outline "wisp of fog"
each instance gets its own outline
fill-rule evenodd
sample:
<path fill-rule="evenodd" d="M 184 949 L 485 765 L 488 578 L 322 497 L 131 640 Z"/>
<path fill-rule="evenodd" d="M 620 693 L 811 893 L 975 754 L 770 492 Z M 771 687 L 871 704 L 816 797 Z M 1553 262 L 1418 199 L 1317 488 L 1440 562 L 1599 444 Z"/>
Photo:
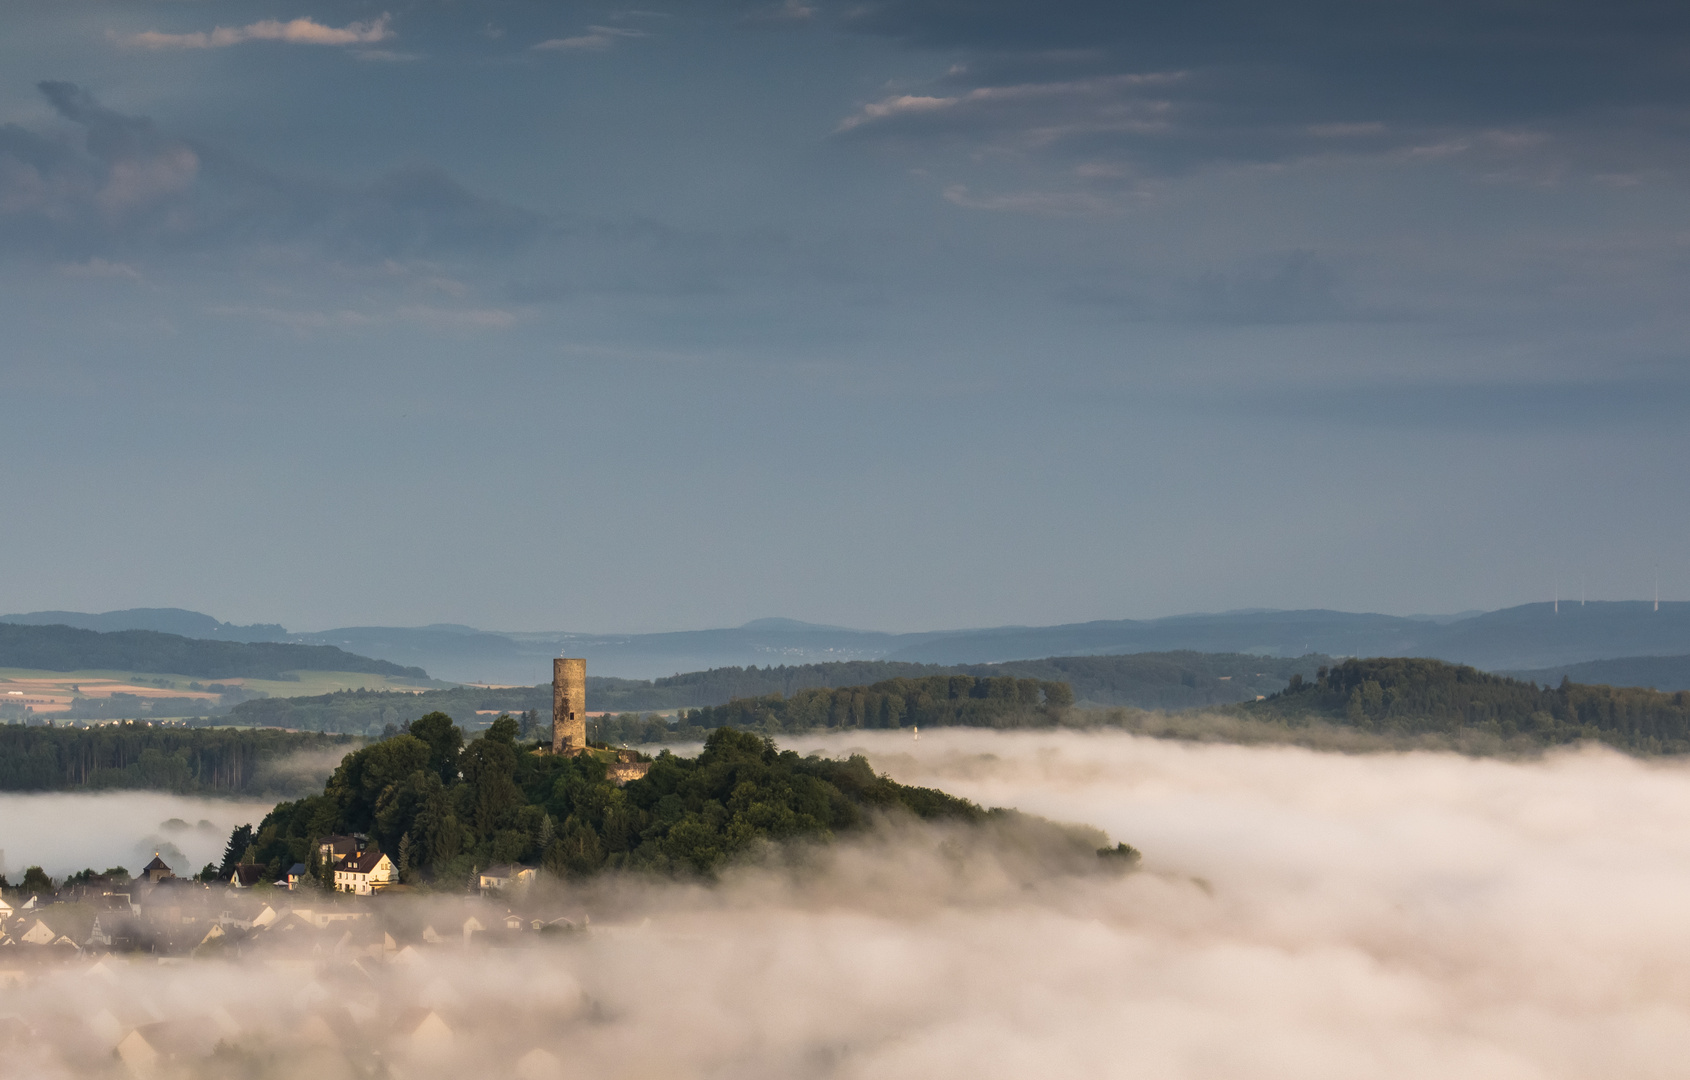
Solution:
<path fill-rule="evenodd" d="M 39 865 L 56 878 L 87 868 L 100 870 L 121 865 L 136 873 L 159 851 L 182 877 L 197 873 L 207 862 L 219 863 L 232 828 L 243 823 L 257 824 L 270 809 L 271 803 L 201 798 L 154 792 L 0 794 L 0 871 L 16 883 L 28 866 Z"/>
<path fill-rule="evenodd" d="M 1029 874 L 1026 863 L 946 829 L 892 826 L 797 862 L 731 871 L 715 886 L 609 879 L 567 889 L 556 900 L 590 927 L 547 949 L 468 948 L 453 939 L 470 908 L 462 897 L 412 900 L 411 921 L 445 931 L 445 943 L 351 964 L 330 953 L 161 964 L 136 960 L 65 966 L 0 985 L 0 1030 L 13 1016 L 14 1043 L 0 1058 L 0 1076 L 74 1076 L 160 1072 L 227 1077 L 293 1074 L 540 1077 L 857 1078 L 1002 1077 L 1547 1079 L 1680 1076 L 1690 1049 L 1690 769 L 1584 748 L 1519 762 L 1424 752 L 1364 755 L 1157 740 L 1118 733 L 946 731 L 797 738 L 791 748 L 837 755 L 860 750 L 893 778 L 1104 830 L 1144 851 L 1139 873 Z M 138 1024 L 177 1019 L 198 1048 L 168 1061 L 115 1049 Z M 1 840 L 19 844 L 8 815 Z"/>

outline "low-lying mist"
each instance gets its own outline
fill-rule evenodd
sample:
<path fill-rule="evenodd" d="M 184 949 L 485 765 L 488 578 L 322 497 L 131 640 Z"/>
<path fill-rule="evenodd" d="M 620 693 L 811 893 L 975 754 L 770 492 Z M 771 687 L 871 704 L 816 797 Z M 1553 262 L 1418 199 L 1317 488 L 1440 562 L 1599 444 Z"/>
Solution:
<path fill-rule="evenodd" d="M 894 778 L 1105 830 L 1145 852 L 1140 873 L 1069 873 L 1006 838 L 918 826 L 894 827 L 790 861 L 732 871 L 715 887 L 612 878 L 562 890 L 551 905 L 590 926 L 537 949 L 465 948 L 456 927 L 479 908 L 438 896 L 390 909 L 408 926 L 427 921 L 447 942 L 352 962 L 344 945 L 262 959 L 72 964 L 0 983 L 0 1076 L 389 1074 L 399 1076 L 855 1078 L 1102 1076 L 1169 1078 L 1538 1078 L 1679 1076 L 1690 1042 L 1690 769 L 1583 749 L 1517 762 L 1424 752 L 1366 755 L 1158 740 L 1114 733 L 952 731 L 793 739 L 793 749 L 838 754 L 860 749 Z M 128 1031 L 155 1020 L 179 1020 L 176 1058 L 113 1054 Z"/>
<path fill-rule="evenodd" d="M 189 876 L 209 862 L 219 862 L 231 831 L 239 824 L 260 822 L 273 803 L 212 799 L 155 792 L 0 794 L 0 868 L 15 884 L 28 866 L 39 865 L 56 878 L 87 868 L 98 870 L 120 865 L 137 873 L 158 851 L 179 875 Z"/>

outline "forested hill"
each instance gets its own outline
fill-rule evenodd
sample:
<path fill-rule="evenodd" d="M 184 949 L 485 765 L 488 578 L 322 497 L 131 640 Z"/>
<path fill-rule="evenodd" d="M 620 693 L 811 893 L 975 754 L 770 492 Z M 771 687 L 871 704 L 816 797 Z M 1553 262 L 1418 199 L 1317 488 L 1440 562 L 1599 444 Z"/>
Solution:
<path fill-rule="evenodd" d="M 1506 739 L 1523 738 L 1541 745 L 1555 745 L 1584 739 L 1599 740 L 1636 753 L 1690 753 L 1690 692 L 1663 693 L 1647 689 L 1563 682 L 1550 688 L 1431 659 L 1378 658 L 1354 660 L 1319 670 L 1311 682 L 1295 676 L 1287 689 L 1264 700 L 1240 706 L 1247 714 L 1293 722 L 1317 718 L 1366 730 L 1404 734 L 1486 732 Z"/>
<path fill-rule="evenodd" d="M 479 865 L 516 862 L 537 864 L 552 875 L 578 877 L 609 869 L 708 876 L 730 862 L 781 841 L 820 842 L 859 830 L 886 814 L 993 827 L 1016 826 L 1024 847 L 1064 851 L 1072 868 L 1130 867 L 1138 854 L 1125 844 L 1108 849 L 1106 836 L 1094 829 L 1055 825 L 1008 811 L 988 810 L 938 790 L 905 786 L 877 774 L 860 755 L 843 762 L 779 750 L 765 737 L 724 729 L 710 734 L 697 758 L 659 754 L 645 775 L 620 786 L 607 777 L 608 750 L 574 756 L 533 753 L 508 716 L 469 742 L 445 714 L 435 713 L 345 759 L 319 795 L 279 805 L 255 829 L 237 829 L 229 844 L 230 858 L 263 864 L 270 877 L 297 861 L 316 868 L 317 841 L 329 834 L 361 833 L 394 860 L 404 883 L 461 891 Z"/>
<path fill-rule="evenodd" d="M 878 661 L 858 661 L 788 666 L 719 668 L 647 681 L 588 676 L 588 711 L 615 713 L 669 711 L 718 706 L 735 699 L 792 696 L 804 690 L 870 685 L 890 680 L 962 675 L 983 678 L 1008 676 L 1069 684 L 1078 704 L 1174 709 L 1230 704 L 1279 691 L 1295 673 L 1309 679 L 1332 658 L 1316 655 L 1287 660 L 1248 655 L 1179 652 L 1120 656 L 1063 657 L 989 665 L 940 666 Z M 552 697 L 548 683 L 530 687 L 500 688 L 461 687 L 420 693 L 359 691 L 248 702 L 237 707 L 230 718 L 234 723 L 314 730 L 380 734 L 388 724 L 400 725 L 432 711 L 443 711 L 469 727 L 478 711 L 489 721 L 501 711 L 516 714 L 533 711 L 549 722 Z"/>
<path fill-rule="evenodd" d="M 203 730 L 125 723 L 87 728 L 26 727 L 21 725 L 0 725 L 0 791 L 61 791 L 127 789 L 161 790 L 187 794 L 246 795 L 293 795 L 319 785 L 340 755 L 358 745 L 351 737 L 276 731 Z M 302 751 L 315 760 L 301 760 Z"/>
<path fill-rule="evenodd" d="M 58 625 L 29 625 L 0 623 L 0 667 L 56 671 L 105 670 L 175 674 L 214 679 L 249 678 L 282 679 L 293 671 L 330 671 L 378 674 L 402 678 L 427 679 L 425 670 L 348 653 L 334 646 L 201 640 L 153 631 L 129 630 L 104 633 Z"/>

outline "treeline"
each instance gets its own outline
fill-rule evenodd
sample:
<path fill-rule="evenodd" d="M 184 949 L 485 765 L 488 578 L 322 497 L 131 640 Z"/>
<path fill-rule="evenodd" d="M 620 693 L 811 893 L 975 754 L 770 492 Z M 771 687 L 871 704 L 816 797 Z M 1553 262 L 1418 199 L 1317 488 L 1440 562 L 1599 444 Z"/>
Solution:
<path fill-rule="evenodd" d="M 1328 658 L 1317 654 L 1289 660 L 1248 655 L 1175 652 L 1108 656 L 1062 657 L 988 665 L 943 666 L 879 661 L 858 661 L 767 667 L 730 667 L 682 674 L 648 681 L 589 676 L 587 684 L 588 711 L 618 713 L 670 712 L 719 706 L 736 699 L 790 698 L 802 691 L 874 685 L 897 679 L 915 680 L 964 675 L 979 678 L 1009 677 L 1068 683 L 1078 704 L 1174 709 L 1231 704 L 1279 691 L 1295 673 L 1309 679 Z M 447 712 L 469 725 L 474 714 L 536 712 L 549 719 L 552 699 L 549 683 L 530 687 L 490 689 L 462 687 L 420 693 L 351 691 L 308 697 L 270 699 L 238 705 L 229 719 L 233 723 L 380 735 L 388 725 L 402 725 L 433 711 Z"/>
<path fill-rule="evenodd" d="M 124 723 L 88 728 L 32 727 L 0 724 L 0 790 L 30 792 L 129 789 L 163 790 L 187 794 L 295 794 L 302 786 L 301 774 L 287 767 L 288 759 L 302 751 L 321 752 L 352 748 L 355 741 L 348 737 L 274 731 L 154 727 L 146 724 Z"/>
<path fill-rule="evenodd" d="M 1059 723 L 1066 708 L 1073 704 L 1073 695 L 1066 683 L 1002 676 L 951 675 L 893 679 L 871 685 L 800 690 L 789 697 L 779 693 L 733 700 L 718 706 L 688 710 L 671 723 L 657 717 L 623 714 L 589 723 L 589 733 L 611 743 L 653 742 L 701 737 L 702 733 L 723 727 L 753 730 L 771 735 L 825 730 L 894 729 L 918 726 L 1045 727 Z"/>
<path fill-rule="evenodd" d="M 427 679 L 424 670 L 356 655 L 332 646 L 265 642 L 255 643 L 203 640 L 146 630 L 129 630 L 103 633 L 58 625 L 29 625 L 0 623 L 0 667 L 53 671 L 108 670 L 177 674 L 211 679 L 250 678 L 285 680 L 295 671 L 339 671 L 387 675 L 400 678 Z"/>
<path fill-rule="evenodd" d="M 510 716 L 498 718 L 482 736 L 469 741 L 444 713 L 423 716 L 405 731 L 347 756 L 319 795 L 278 805 L 250 835 L 239 830 L 230 842 L 231 859 L 263 864 L 271 877 L 298 861 L 319 874 L 317 842 L 326 835 L 360 833 L 396 862 L 403 882 L 459 887 L 475 869 L 495 863 L 526 862 L 563 876 L 582 876 L 613 868 L 706 874 L 768 842 L 827 838 L 865 826 L 876 813 L 901 812 L 928 819 L 984 820 L 989 814 L 973 803 L 930 789 L 903 786 L 876 774 L 861 756 L 840 762 L 779 751 L 766 737 L 722 728 L 710 734 L 699 757 L 688 759 L 665 752 L 652 761 L 647 774 L 620 787 L 607 778 L 608 750 L 571 757 L 531 753 Z"/>
<path fill-rule="evenodd" d="M 765 667 L 726 667 L 644 681 L 588 678 L 588 708 L 594 711 L 628 712 L 710 707 L 735 699 L 779 694 L 789 698 L 802 690 L 870 685 L 897 679 L 921 679 L 941 676 L 1012 677 L 1069 683 L 1077 703 L 1167 709 L 1236 703 L 1281 690 L 1294 673 L 1309 678 L 1332 658 L 1315 654 L 1293 659 L 1182 651 L 1100 656 L 1077 656 L 952 666 L 884 661 L 856 661 Z"/>
<path fill-rule="evenodd" d="M 1352 660 L 1319 671 L 1311 682 L 1294 676 L 1286 690 L 1265 700 L 1240 707 L 1248 714 L 1291 721 L 1315 717 L 1364 730 L 1408 734 L 1484 731 L 1506 740 L 1524 739 L 1539 745 L 1556 745 L 1581 740 L 1598 740 L 1638 754 L 1690 753 L 1690 692 L 1663 693 L 1641 688 L 1579 684 L 1566 680 L 1553 688 L 1478 671 L 1474 668 L 1426 659 L 1380 658 Z"/>
<path fill-rule="evenodd" d="M 290 728 L 298 730 L 380 735 L 390 727 L 399 728 L 432 712 L 443 712 L 462 719 L 468 728 L 478 712 L 489 712 L 488 722 L 499 713 L 542 712 L 549 723 L 552 705 L 550 684 L 535 687 L 497 688 L 458 687 L 414 693 L 394 691 L 349 690 L 314 696 L 252 700 L 237 705 L 219 723 Z"/>

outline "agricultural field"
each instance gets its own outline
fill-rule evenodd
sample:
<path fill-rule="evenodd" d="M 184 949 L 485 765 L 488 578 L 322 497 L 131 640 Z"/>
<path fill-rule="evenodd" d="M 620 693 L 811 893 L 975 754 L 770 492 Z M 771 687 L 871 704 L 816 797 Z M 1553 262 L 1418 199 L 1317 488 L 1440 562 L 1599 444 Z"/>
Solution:
<path fill-rule="evenodd" d="M 176 710 L 185 714 L 212 713 L 233 702 L 258 697 L 283 697 L 320 695 L 342 690 L 363 689 L 411 693 L 455 685 L 434 680 L 419 680 L 367 673 L 320 671 L 298 671 L 296 680 L 233 678 L 213 681 L 180 675 L 105 670 L 59 671 L 0 668 L 0 709 L 7 720 L 25 712 L 46 719 L 75 712 L 79 706 L 113 699 L 160 703 L 169 698 Z"/>

